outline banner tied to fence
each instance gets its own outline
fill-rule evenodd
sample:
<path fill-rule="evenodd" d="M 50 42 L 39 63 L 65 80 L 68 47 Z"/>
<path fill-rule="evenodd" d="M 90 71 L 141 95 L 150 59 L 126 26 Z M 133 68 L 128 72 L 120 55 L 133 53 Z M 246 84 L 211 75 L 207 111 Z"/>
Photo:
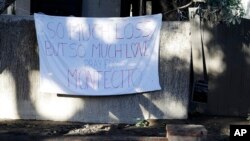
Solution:
<path fill-rule="evenodd" d="M 77 95 L 116 95 L 136 93 L 151 91 L 160 90 L 158 71 L 159 47 L 160 32 L 162 15 L 161 14 L 146 16 L 119 18 L 89 18 L 71 17 L 51 16 L 39 14 L 35 14 L 35 24 L 39 48 L 40 66 L 40 90 L 43 92 L 64 94 Z"/>

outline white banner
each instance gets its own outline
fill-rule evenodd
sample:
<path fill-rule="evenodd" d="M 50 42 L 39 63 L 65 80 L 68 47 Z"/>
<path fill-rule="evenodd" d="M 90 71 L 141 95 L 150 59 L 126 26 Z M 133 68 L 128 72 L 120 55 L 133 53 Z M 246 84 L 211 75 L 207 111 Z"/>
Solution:
<path fill-rule="evenodd" d="M 40 89 L 43 92 L 78 95 L 115 95 L 137 93 L 160 90 L 158 71 L 159 47 L 160 31 L 162 18 L 161 14 L 146 16 L 119 18 L 90 18 L 68 17 L 52 16 L 36 14 L 34 16 L 39 48 L 40 66 Z"/>

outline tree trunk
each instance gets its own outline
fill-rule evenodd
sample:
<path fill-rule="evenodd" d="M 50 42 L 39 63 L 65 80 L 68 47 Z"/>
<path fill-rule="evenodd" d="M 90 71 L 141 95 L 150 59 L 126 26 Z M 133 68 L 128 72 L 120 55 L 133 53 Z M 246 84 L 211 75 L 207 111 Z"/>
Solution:
<path fill-rule="evenodd" d="M 8 7 L 8 6 L 12 4 L 15 0 L 0 0 L 0 14 L 2 14 Z"/>

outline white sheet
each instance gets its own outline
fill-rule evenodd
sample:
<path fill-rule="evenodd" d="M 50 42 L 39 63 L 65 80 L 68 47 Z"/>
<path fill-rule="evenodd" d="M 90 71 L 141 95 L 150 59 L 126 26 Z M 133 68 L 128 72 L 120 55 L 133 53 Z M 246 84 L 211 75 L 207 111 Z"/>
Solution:
<path fill-rule="evenodd" d="M 146 16 L 122 18 L 90 18 L 68 17 L 52 16 L 35 14 L 35 24 L 39 48 L 40 68 L 40 89 L 42 92 L 66 94 L 77 95 L 89 95 L 93 96 L 102 95 L 116 95 L 136 93 L 159 90 L 161 89 L 159 82 L 158 69 L 160 31 L 162 18 L 161 14 Z"/>

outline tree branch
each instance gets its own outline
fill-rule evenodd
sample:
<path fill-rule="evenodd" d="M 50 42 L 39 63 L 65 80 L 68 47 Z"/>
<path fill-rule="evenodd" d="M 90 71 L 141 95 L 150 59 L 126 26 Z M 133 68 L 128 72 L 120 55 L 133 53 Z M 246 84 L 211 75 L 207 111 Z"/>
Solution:
<path fill-rule="evenodd" d="M 193 4 L 193 0 L 190 1 L 190 2 L 183 6 L 175 8 L 175 9 L 168 11 L 162 13 L 164 14 L 168 14 L 175 11 L 179 11 L 178 10 L 186 8 Z"/>

